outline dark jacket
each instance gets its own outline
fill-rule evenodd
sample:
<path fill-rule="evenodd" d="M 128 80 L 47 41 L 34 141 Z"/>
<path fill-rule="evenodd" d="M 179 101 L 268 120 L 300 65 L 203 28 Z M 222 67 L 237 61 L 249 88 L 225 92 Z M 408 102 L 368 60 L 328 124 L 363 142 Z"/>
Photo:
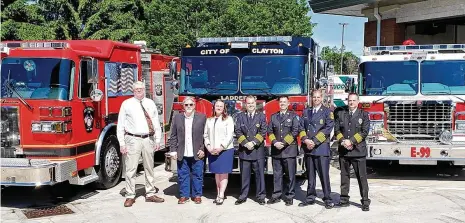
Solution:
<path fill-rule="evenodd" d="M 261 112 L 255 112 L 253 119 L 249 121 L 247 116 L 247 112 L 242 112 L 237 115 L 235 126 L 235 133 L 237 140 L 239 144 L 239 158 L 246 160 L 256 160 L 265 158 L 264 140 L 266 136 L 266 132 L 267 128 L 266 119 L 265 115 Z M 245 147 L 246 142 L 247 143 L 251 141 L 255 142 L 255 146 L 253 150 L 250 150 Z"/>
<path fill-rule="evenodd" d="M 268 127 L 268 131 L 269 139 L 271 142 L 271 156 L 275 158 L 288 158 L 295 157 L 299 154 L 297 143 L 297 136 L 299 132 L 300 126 L 299 116 L 293 112 L 287 111 L 285 115 L 280 119 L 280 111 L 272 115 Z M 283 142 L 285 147 L 280 150 L 273 145 L 277 142 Z"/>
<path fill-rule="evenodd" d="M 350 117 L 348 108 L 343 110 L 338 112 L 336 116 L 335 128 L 334 131 L 337 141 L 339 145 L 338 150 L 340 156 L 357 157 L 362 157 L 367 156 L 367 146 L 365 140 L 369 132 L 370 122 L 368 114 L 366 111 L 357 108 L 351 119 Z M 340 144 L 344 139 L 348 139 L 352 142 L 353 146 L 353 150 L 348 150 Z"/>
<path fill-rule="evenodd" d="M 170 139 L 169 140 L 170 152 L 177 152 L 177 158 L 180 162 L 183 158 L 185 149 L 185 117 L 184 113 L 179 113 L 174 116 L 170 131 L 171 131 Z M 197 154 L 199 150 L 204 151 L 205 147 L 204 146 L 204 131 L 206 120 L 206 116 L 201 113 L 195 112 L 193 121 L 192 126 L 192 134 L 193 152 L 195 160 L 199 160 Z"/>
<path fill-rule="evenodd" d="M 313 108 L 307 108 L 303 111 L 302 116 L 300 121 L 301 129 L 299 135 L 301 138 L 301 147 L 303 151 L 306 155 L 323 156 L 330 156 L 330 135 L 333 129 L 334 125 L 334 115 L 332 111 L 328 108 L 322 105 L 317 112 L 313 115 Z M 309 150 L 304 142 L 307 138 L 313 141 L 315 145 L 314 149 Z"/>

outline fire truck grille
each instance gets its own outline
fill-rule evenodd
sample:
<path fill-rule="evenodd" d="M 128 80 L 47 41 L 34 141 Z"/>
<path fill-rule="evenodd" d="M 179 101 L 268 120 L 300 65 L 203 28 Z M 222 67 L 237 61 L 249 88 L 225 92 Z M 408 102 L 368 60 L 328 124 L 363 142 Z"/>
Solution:
<path fill-rule="evenodd" d="M 12 154 L 10 149 L 20 144 L 19 129 L 19 118 L 18 107 L 14 106 L 2 106 L 1 109 L 1 146 L 2 150 L 1 157 L 4 158 L 11 158 Z"/>
<path fill-rule="evenodd" d="M 441 132 L 445 130 L 451 130 L 452 105 L 448 104 L 432 103 L 430 104 L 395 104 L 389 105 L 389 113 L 387 121 L 389 131 L 399 139 L 406 139 L 410 140 L 414 139 L 431 140 L 437 140 Z"/>

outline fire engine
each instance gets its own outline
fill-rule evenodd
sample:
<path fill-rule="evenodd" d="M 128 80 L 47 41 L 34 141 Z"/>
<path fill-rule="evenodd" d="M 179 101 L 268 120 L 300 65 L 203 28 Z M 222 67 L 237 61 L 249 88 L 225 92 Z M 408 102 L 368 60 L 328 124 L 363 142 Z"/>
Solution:
<path fill-rule="evenodd" d="M 424 165 L 437 165 L 444 162 L 457 166 L 465 166 L 465 44 L 441 44 L 439 45 L 418 45 L 378 46 L 366 48 L 361 60 L 357 92 L 360 96 L 360 108 L 368 111 L 371 124 L 368 139 L 368 160 L 385 160 L 399 162 L 399 164 Z M 355 84 L 352 79 L 351 85 Z"/>
<path fill-rule="evenodd" d="M 181 66 L 179 75 L 174 75 L 173 86 L 178 88 L 178 100 L 173 103 L 173 110 L 182 111 L 182 101 L 187 96 L 194 96 L 197 100 L 196 110 L 205 114 L 209 117 L 213 114 L 213 105 L 218 98 L 225 101 L 228 113 L 235 119 L 238 113 L 245 110 L 245 97 L 250 94 L 257 98 L 257 111 L 265 113 L 268 121 L 272 114 L 279 111 L 279 105 L 277 97 L 284 95 L 289 97 L 290 103 L 289 110 L 300 114 L 310 100 L 310 91 L 314 88 L 319 86 L 318 80 L 325 77 L 325 63 L 318 58 L 318 46 L 311 38 L 286 36 L 264 36 L 262 37 L 229 37 L 199 38 L 195 47 L 187 46 L 182 49 L 180 60 Z M 167 152 L 166 157 L 166 171 L 176 171 L 176 163 L 171 161 Z M 266 173 L 272 174 L 271 157 L 267 158 Z M 236 153 L 233 172 L 239 172 L 239 161 Z M 298 174 L 302 174 L 302 155 L 298 160 Z M 266 140 L 266 147 L 270 148 L 270 143 Z M 206 165 L 206 173 L 208 173 L 208 165 Z M 172 63 L 173 68 L 177 63 Z M 237 138 L 235 144 L 237 149 Z"/>
<path fill-rule="evenodd" d="M 1 42 L 2 53 L 1 78 L 1 186 L 30 186 L 51 185 L 62 182 L 79 185 L 85 185 L 93 182 L 100 188 L 110 188 L 116 185 L 121 177 L 123 164 L 116 135 L 116 123 L 121 103 L 133 95 L 132 88 L 133 81 L 144 79 L 147 86 L 147 95 L 157 103 L 161 127 L 165 125 L 165 88 L 164 76 L 169 73 L 169 64 L 174 58 L 146 48 L 143 40 L 136 44 L 124 43 L 106 40 L 72 40 L 70 41 L 21 41 Z"/>

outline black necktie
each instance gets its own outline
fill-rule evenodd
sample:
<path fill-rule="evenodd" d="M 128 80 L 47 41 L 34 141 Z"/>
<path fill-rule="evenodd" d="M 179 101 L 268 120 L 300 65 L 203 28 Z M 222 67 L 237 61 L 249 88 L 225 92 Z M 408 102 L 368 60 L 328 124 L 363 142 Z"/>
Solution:
<path fill-rule="evenodd" d="M 349 118 L 352 118 L 353 112 L 354 111 L 350 111 L 349 114 Z"/>

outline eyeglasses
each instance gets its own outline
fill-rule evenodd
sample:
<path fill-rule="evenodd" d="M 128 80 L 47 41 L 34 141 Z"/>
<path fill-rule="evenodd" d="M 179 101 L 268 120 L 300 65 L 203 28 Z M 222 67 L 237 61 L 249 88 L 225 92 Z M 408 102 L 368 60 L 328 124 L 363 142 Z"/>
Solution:
<path fill-rule="evenodd" d="M 187 106 L 191 106 L 191 107 L 195 105 L 192 103 L 190 104 L 184 104 L 184 106 L 189 107 Z"/>

